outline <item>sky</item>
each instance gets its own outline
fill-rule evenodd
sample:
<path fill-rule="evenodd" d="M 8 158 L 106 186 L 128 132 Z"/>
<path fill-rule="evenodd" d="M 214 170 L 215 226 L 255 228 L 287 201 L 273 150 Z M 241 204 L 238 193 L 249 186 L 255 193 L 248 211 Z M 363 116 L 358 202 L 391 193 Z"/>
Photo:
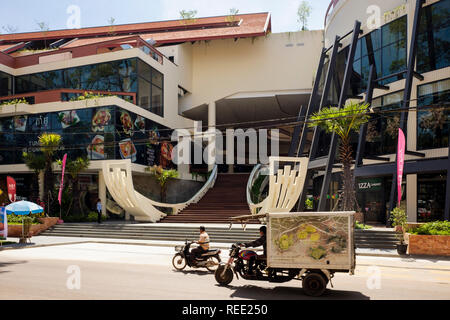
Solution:
<path fill-rule="evenodd" d="M 38 23 L 43 22 L 48 26 L 49 30 L 67 29 L 73 12 L 68 13 L 68 8 L 74 5 L 80 8 L 79 22 L 82 28 L 88 27 L 109 25 L 110 18 L 115 18 L 115 25 L 133 23 L 180 19 L 180 10 L 197 10 L 197 17 L 227 15 L 231 8 L 238 9 L 240 13 L 270 12 L 272 17 L 272 33 L 295 31 L 300 30 L 300 25 L 297 19 L 297 8 L 302 0 L 176 0 L 16 0 L 14 1 L 1 1 L 0 10 L 0 33 L 9 33 L 5 27 L 9 26 L 16 32 L 28 32 L 39 31 Z M 330 0 L 309 0 L 312 10 L 308 25 L 309 30 L 323 29 L 324 16 Z"/>

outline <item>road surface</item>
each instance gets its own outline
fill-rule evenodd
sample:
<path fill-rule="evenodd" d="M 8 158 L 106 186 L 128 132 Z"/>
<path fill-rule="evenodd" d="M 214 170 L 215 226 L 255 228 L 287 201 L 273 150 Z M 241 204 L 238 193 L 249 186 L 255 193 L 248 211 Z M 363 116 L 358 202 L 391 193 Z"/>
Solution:
<path fill-rule="evenodd" d="M 285 283 L 273 283 L 235 279 L 228 287 L 221 287 L 216 284 L 213 274 L 204 269 L 187 269 L 182 272 L 175 271 L 170 262 L 174 253 L 173 248 L 114 244 L 87 243 L 79 244 L 0 251 L 0 299 L 43 299 L 72 300 L 85 299 L 92 300 L 127 299 L 164 300 L 237 300 L 243 299 L 274 300 L 304 300 L 312 298 L 304 295 L 300 281 L 295 280 Z M 329 288 L 320 299 L 393 299 L 397 300 L 408 299 L 450 299 L 450 261 L 423 260 L 358 256 L 355 275 L 336 274 L 332 282 L 335 288 Z M 223 250 L 223 260 L 229 254 Z"/>

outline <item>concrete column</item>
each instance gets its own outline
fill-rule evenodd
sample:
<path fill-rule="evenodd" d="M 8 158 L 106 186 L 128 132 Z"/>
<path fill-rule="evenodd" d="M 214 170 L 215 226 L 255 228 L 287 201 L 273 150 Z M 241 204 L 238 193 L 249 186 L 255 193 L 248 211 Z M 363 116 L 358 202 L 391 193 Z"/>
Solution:
<path fill-rule="evenodd" d="M 407 204 L 406 208 L 407 212 L 407 216 L 408 222 L 417 222 L 417 174 L 410 174 L 406 176 L 406 185 L 407 191 L 406 200 Z"/>
<path fill-rule="evenodd" d="M 99 171 L 98 180 L 99 178 L 98 190 L 99 188 L 99 197 L 101 201 L 102 205 L 102 215 L 105 216 L 106 216 L 106 203 L 107 199 L 106 194 L 106 186 L 102 171 Z"/>

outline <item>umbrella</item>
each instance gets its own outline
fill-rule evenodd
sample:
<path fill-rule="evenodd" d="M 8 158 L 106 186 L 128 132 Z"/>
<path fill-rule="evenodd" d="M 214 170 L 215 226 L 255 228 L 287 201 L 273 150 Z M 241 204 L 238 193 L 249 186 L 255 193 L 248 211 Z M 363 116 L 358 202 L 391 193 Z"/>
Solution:
<path fill-rule="evenodd" d="M 18 201 L 20 202 L 15 202 L 7 206 L 6 207 L 6 214 L 24 215 L 41 213 L 44 211 L 43 208 L 36 204 L 31 202 L 25 201 Z"/>

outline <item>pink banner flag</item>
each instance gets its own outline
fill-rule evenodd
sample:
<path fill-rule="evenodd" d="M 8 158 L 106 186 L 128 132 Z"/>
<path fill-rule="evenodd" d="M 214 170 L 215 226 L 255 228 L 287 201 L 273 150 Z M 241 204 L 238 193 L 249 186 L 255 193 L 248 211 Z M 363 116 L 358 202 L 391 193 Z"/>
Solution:
<path fill-rule="evenodd" d="M 62 197 L 62 193 L 64 182 L 64 177 L 65 169 L 67 158 L 67 154 L 65 154 L 63 158 L 62 165 L 62 173 L 60 187 L 58 198 L 59 203 L 61 206 Z"/>
<path fill-rule="evenodd" d="M 401 190 L 402 181 L 404 165 L 405 153 L 405 137 L 403 131 L 399 128 L 398 140 L 397 161 L 397 186 L 398 202 L 398 206 L 400 206 L 401 199 L 402 195 Z"/>

